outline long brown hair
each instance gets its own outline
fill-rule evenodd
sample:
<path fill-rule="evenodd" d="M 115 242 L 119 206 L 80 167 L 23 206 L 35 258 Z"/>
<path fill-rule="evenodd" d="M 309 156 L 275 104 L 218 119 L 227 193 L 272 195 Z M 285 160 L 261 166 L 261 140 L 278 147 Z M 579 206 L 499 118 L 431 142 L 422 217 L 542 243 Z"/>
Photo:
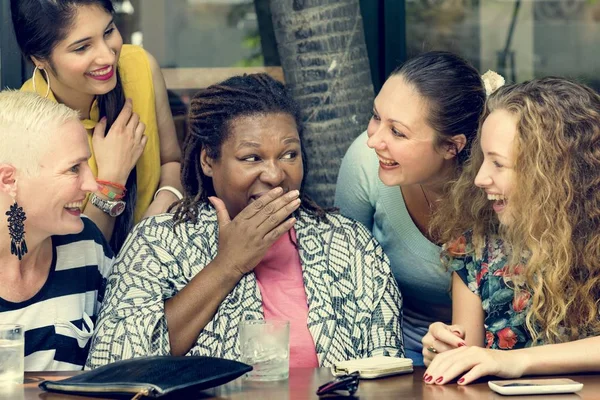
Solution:
<path fill-rule="evenodd" d="M 453 136 L 463 134 L 466 139 L 465 147 L 460 151 L 456 151 L 457 173 L 469 157 L 472 143 L 477 134 L 478 122 L 485 103 L 485 92 L 484 85 L 478 71 L 464 59 L 452 53 L 440 51 L 430 51 L 418 55 L 410 59 L 393 71 L 391 76 L 400 76 L 407 83 L 414 87 L 426 101 L 428 105 L 427 122 L 436 133 L 435 144 L 438 148 L 444 145 L 455 146 L 452 140 Z"/>

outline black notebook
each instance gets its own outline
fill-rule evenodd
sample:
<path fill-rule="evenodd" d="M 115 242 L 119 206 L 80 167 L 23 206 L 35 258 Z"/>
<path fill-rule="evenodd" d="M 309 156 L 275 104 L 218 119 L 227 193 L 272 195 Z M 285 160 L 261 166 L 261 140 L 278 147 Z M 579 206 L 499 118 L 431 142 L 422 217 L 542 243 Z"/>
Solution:
<path fill-rule="evenodd" d="M 184 357 L 162 356 L 155 356 L 120 361 L 59 381 L 44 381 L 38 386 L 47 391 L 94 396 L 106 396 L 137 395 L 137 399 L 143 397 L 156 398 L 179 392 L 195 392 L 224 384 L 252 370 L 251 366 L 235 361 L 211 357 L 189 356 Z"/>

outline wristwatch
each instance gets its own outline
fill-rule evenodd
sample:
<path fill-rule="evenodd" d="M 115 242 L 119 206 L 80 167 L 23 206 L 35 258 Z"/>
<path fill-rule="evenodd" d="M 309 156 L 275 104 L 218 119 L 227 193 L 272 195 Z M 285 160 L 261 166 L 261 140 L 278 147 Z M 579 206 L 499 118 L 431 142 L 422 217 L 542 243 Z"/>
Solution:
<path fill-rule="evenodd" d="M 94 193 L 92 193 L 90 199 L 91 203 L 99 209 L 112 217 L 116 217 L 122 214 L 125 209 L 126 203 L 123 201 L 116 201 L 106 200 L 101 198 Z"/>

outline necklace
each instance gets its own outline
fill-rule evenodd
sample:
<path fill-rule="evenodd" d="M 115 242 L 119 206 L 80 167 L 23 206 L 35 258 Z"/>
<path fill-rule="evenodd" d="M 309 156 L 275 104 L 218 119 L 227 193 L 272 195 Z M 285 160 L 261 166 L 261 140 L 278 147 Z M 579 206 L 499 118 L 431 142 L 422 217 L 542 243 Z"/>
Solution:
<path fill-rule="evenodd" d="M 432 207 L 432 206 L 426 194 L 422 185 L 419 185 L 421 189 L 426 202 L 427 202 L 429 210 L 431 211 Z"/>

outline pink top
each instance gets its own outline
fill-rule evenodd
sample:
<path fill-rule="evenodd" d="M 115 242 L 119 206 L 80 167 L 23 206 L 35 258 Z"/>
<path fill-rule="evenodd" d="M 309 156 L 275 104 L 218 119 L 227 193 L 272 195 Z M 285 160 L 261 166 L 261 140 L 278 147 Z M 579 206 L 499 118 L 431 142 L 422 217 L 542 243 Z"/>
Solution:
<path fill-rule="evenodd" d="M 285 234 L 278 241 L 273 244 L 264 257 L 254 270 L 262 297 L 264 317 L 265 319 L 290 320 L 290 367 L 318 367 L 319 365 L 312 336 L 307 326 L 308 306 L 302 273 L 302 268 L 298 251 L 290 239 L 289 235 Z M 296 242 L 295 230 L 291 229 L 292 241 Z"/>

